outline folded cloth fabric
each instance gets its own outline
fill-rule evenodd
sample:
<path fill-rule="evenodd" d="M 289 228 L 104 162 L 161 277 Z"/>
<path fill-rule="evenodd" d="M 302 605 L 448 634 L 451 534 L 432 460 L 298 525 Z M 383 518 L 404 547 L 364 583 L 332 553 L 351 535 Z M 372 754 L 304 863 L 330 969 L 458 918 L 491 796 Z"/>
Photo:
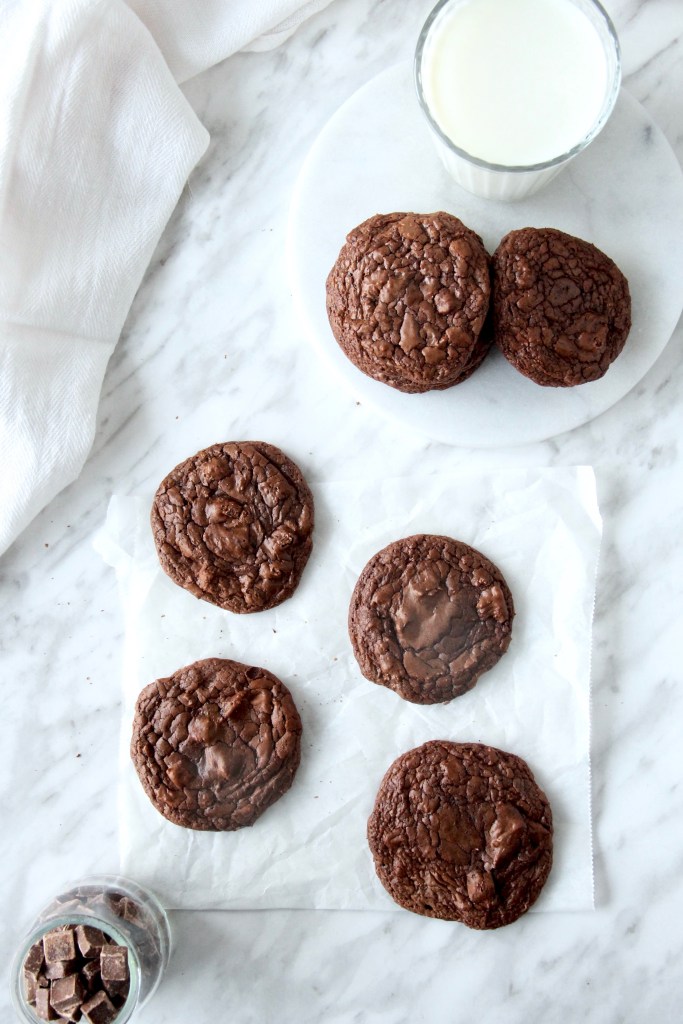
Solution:
<path fill-rule="evenodd" d="M 215 0 L 128 0 L 129 6 L 135 11 L 154 37 L 176 79 L 180 82 L 184 81 L 241 49 L 262 50 L 278 45 L 294 32 L 301 22 L 326 6 L 331 0 Z"/>
<path fill-rule="evenodd" d="M 190 172 L 208 146 L 208 136 L 175 81 L 187 77 L 250 43 L 274 43 L 294 29 L 300 19 L 325 5 L 326 0 L 303 3 L 289 0 L 153 0 L 0 0 L 0 555 L 38 512 L 63 488 L 78 476 L 93 441 L 97 406 L 104 371 L 152 253 Z"/>

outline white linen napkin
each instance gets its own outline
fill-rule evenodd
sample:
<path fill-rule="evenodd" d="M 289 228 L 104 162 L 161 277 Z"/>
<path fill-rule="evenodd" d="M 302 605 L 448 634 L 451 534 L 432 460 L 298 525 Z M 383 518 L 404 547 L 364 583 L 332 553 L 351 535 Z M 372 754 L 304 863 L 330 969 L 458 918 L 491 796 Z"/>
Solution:
<path fill-rule="evenodd" d="M 135 11 L 154 37 L 176 79 L 182 82 L 240 50 L 266 50 L 278 45 L 291 35 L 302 21 L 327 6 L 329 0 L 221 0 L 127 0 L 129 6 Z"/>
<path fill-rule="evenodd" d="M 93 440 L 98 399 L 105 368 L 152 253 L 190 173 L 210 140 L 175 81 L 184 79 L 249 44 L 260 46 L 277 43 L 328 0 L 130 0 L 0 0 L 0 554 L 61 489 L 78 477 Z"/>

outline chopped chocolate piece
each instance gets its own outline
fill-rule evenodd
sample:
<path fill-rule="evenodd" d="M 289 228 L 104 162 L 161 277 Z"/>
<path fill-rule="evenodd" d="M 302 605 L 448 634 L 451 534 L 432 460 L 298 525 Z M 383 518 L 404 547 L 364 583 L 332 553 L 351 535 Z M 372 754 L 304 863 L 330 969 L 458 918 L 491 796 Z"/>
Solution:
<path fill-rule="evenodd" d="M 61 960 L 47 965 L 44 972 L 45 978 L 51 981 L 64 978 L 70 975 L 76 974 L 78 970 L 78 964 L 76 960 Z"/>
<path fill-rule="evenodd" d="M 100 991 L 89 1000 L 81 1005 L 81 1011 L 85 1020 L 92 1024 L 111 1024 L 116 1018 L 118 1011 L 104 991 Z"/>
<path fill-rule="evenodd" d="M 45 959 L 48 964 L 54 963 L 58 961 L 63 961 L 74 960 L 77 956 L 73 928 L 66 930 L 56 929 L 47 933 L 43 937 L 43 947 Z"/>
<path fill-rule="evenodd" d="M 73 1024 L 82 1020 L 80 1009 L 80 1003 L 73 1010 L 68 1013 L 59 1013 L 59 1019 L 63 1021 L 67 1021 Z"/>
<path fill-rule="evenodd" d="M 99 886 L 80 886 L 76 891 L 76 895 L 79 901 L 85 901 L 89 908 L 94 908 L 98 906 L 110 906 L 109 896 L 107 892 L 103 891 Z"/>
<path fill-rule="evenodd" d="M 35 1008 L 37 1016 L 42 1020 L 56 1020 L 58 1016 L 51 1004 L 49 998 L 49 988 L 38 988 L 36 991 L 36 999 Z"/>
<path fill-rule="evenodd" d="M 125 947 L 117 945 L 105 945 L 102 949 L 100 959 L 100 968 L 103 981 L 125 981 L 129 978 L 128 963 L 128 952 Z"/>
<path fill-rule="evenodd" d="M 54 981 L 50 989 L 50 1001 L 54 1009 L 62 1016 L 72 1017 L 74 1012 L 81 1004 L 85 995 L 82 983 L 77 975 L 72 975 Z"/>
<path fill-rule="evenodd" d="M 88 988 L 93 991 L 100 978 L 100 963 L 98 954 L 97 958 L 91 959 L 86 962 L 81 970 L 81 978 Z"/>
<path fill-rule="evenodd" d="M 104 989 L 115 1004 L 124 1001 L 128 994 L 130 986 L 129 980 L 122 981 L 116 980 L 103 980 L 102 983 Z"/>
<path fill-rule="evenodd" d="M 87 959 L 91 959 L 99 956 L 101 948 L 108 942 L 106 938 L 101 930 L 87 925 L 78 925 L 75 930 L 76 939 L 82 956 Z"/>
<path fill-rule="evenodd" d="M 44 961 L 42 941 L 37 941 L 30 949 L 25 959 L 23 966 L 24 971 L 36 978 L 42 969 Z"/>
<path fill-rule="evenodd" d="M 55 900 L 56 904 L 60 907 L 60 914 L 65 917 L 73 915 L 78 915 L 82 910 L 82 903 L 76 898 L 74 898 L 74 891 Z M 70 928 L 73 930 L 73 925 L 64 925 L 54 930 L 58 931 Z"/>
<path fill-rule="evenodd" d="M 37 985 L 37 980 L 35 976 L 24 970 L 24 989 L 26 1001 L 32 1004 L 35 1004 Z"/>
<path fill-rule="evenodd" d="M 117 913 L 126 920 L 143 928 L 145 924 L 143 915 L 141 912 L 142 909 L 138 903 L 128 897 L 123 897 L 117 908 Z"/>

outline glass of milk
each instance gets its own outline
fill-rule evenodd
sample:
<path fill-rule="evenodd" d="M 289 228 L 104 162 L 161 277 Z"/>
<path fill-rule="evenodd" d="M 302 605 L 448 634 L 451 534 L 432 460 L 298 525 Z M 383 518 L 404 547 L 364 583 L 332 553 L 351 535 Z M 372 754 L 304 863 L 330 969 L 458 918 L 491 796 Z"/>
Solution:
<path fill-rule="evenodd" d="M 455 180 L 466 190 L 482 197 L 504 200 L 521 199 L 543 186 L 592 141 L 607 122 L 616 100 L 621 80 L 620 50 L 614 26 L 598 0 L 440 0 L 425 22 L 417 44 L 415 70 L 418 98 L 445 166 Z"/>

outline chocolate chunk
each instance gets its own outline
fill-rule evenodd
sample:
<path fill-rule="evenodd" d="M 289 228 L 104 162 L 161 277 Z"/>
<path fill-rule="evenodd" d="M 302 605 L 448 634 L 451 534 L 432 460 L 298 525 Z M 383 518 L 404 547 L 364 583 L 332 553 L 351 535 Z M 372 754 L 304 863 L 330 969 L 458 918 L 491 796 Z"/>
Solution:
<path fill-rule="evenodd" d="M 76 960 L 70 960 L 68 961 L 58 961 L 52 964 L 47 964 L 44 973 L 45 978 L 51 981 L 57 979 L 61 979 L 76 973 L 78 969 L 78 965 Z"/>
<path fill-rule="evenodd" d="M 80 972 L 81 978 L 86 987 L 91 991 L 94 991 L 95 987 L 100 981 L 100 970 L 99 953 L 96 958 L 90 959 L 83 965 Z"/>
<path fill-rule="evenodd" d="M 436 535 L 416 535 L 392 543 L 373 556 L 362 571 L 352 596 L 348 619 L 350 641 L 364 677 L 389 688 L 410 702 L 425 704 L 449 701 L 472 688 L 482 674 L 493 666 L 509 647 L 514 610 L 511 593 L 499 569 L 484 555 L 460 541 Z"/>
<path fill-rule="evenodd" d="M 49 988 L 37 988 L 36 993 L 35 1007 L 36 1015 L 42 1020 L 54 1020 L 58 1019 L 58 1015 L 50 1003 L 50 993 Z"/>
<path fill-rule="evenodd" d="M 71 1018 L 84 999 L 85 993 L 80 978 L 75 975 L 54 980 L 50 988 L 50 1002 L 60 1016 Z"/>
<path fill-rule="evenodd" d="M 489 305 L 490 289 L 488 258 L 480 237 L 448 213 L 415 214 L 402 212 L 373 216 L 350 232 L 326 281 L 327 313 L 334 336 L 347 357 L 365 374 L 403 392 L 416 393 L 451 387 L 469 377 L 489 351 L 490 338 L 478 344 Z"/>
<path fill-rule="evenodd" d="M 24 971 L 24 992 L 26 1001 L 35 1005 L 37 986 L 37 977 L 30 973 L 31 972 Z"/>
<path fill-rule="evenodd" d="M 36 978 L 41 971 L 44 963 L 44 957 L 42 941 L 38 941 L 32 945 L 24 961 L 23 968 L 25 972 Z"/>
<path fill-rule="evenodd" d="M 127 921 L 141 928 L 145 928 L 145 916 L 140 905 L 135 901 L 128 897 L 124 897 L 120 902 L 118 908 L 118 914 Z"/>
<path fill-rule="evenodd" d="M 199 830 L 233 830 L 250 825 L 290 788 L 300 759 L 301 721 L 288 687 L 268 671 L 227 660 L 207 659 L 178 670 L 173 676 L 152 683 L 138 695 L 130 754 L 145 792 L 158 811 L 175 824 Z"/>
<path fill-rule="evenodd" d="M 82 925 L 78 925 L 75 930 L 76 941 L 81 954 L 84 958 L 89 959 L 99 956 L 101 948 L 106 944 L 105 936 L 101 930 L 90 926 Z"/>
<path fill-rule="evenodd" d="M 123 981 L 127 980 L 129 976 L 128 961 L 128 950 L 124 947 L 112 944 L 103 946 L 101 951 L 100 960 L 100 968 L 101 976 L 103 981 Z"/>
<path fill-rule="evenodd" d="M 45 966 L 42 940 L 32 945 L 24 961 L 23 970 L 25 995 L 27 1002 L 35 1004 L 37 987 L 47 987 L 49 983 L 43 972 Z"/>
<path fill-rule="evenodd" d="M 509 924 L 529 909 L 539 896 L 552 866 L 552 814 L 547 798 L 536 783 L 527 764 L 518 756 L 487 746 L 433 740 L 402 755 L 391 766 L 382 781 L 368 825 L 368 839 L 379 880 L 398 904 L 416 914 L 461 922 L 475 929 L 490 929 Z"/>
<path fill-rule="evenodd" d="M 65 929 L 56 929 L 47 933 L 43 938 L 43 947 L 45 960 L 47 964 L 52 964 L 58 961 L 68 961 L 76 959 L 76 947 L 74 937 L 74 932 L 72 928 Z"/>
<path fill-rule="evenodd" d="M 162 481 L 155 495 L 151 513 L 151 526 L 161 567 L 173 581 L 196 596 L 235 613 L 250 613 L 272 608 L 293 594 L 311 552 L 314 518 L 313 497 L 298 467 L 277 448 L 261 441 L 215 444 L 181 463 Z"/>
<path fill-rule="evenodd" d="M 92 1024 L 111 1024 L 115 1019 L 118 1013 L 118 1009 L 114 1006 L 105 992 L 100 991 L 89 1000 L 81 1005 L 81 1011 L 85 1020 Z"/>
<path fill-rule="evenodd" d="M 129 981 L 103 980 L 102 985 L 103 989 L 108 995 L 115 1006 L 121 1005 L 125 1000 L 128 994 L 130 986 Z"/>
<path fill-rule="evenodd" d="M 631 326 L 631 303 L 628 282 L 617 266 L 607 255 L 590 243 L 555 229 L 545 228 L 525 228 L 511 232 L 503 238 L 492 259 L 494 326 L 496 343 L 515 368 L 538 384 L 554 387 L 569 387 L 601 378 L 622 350 Z"/>

